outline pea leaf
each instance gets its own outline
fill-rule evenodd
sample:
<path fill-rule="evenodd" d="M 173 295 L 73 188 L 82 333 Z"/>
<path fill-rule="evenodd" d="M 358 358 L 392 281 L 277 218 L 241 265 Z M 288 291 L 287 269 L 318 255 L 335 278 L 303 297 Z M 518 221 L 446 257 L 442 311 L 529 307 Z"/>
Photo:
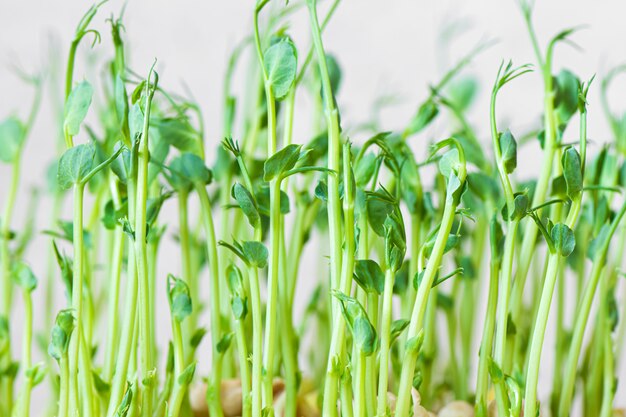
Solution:
<path fill-rule="evenodd" d="M 61 359 L 64 354 L 66 354 L 69 346 L 70 336 L 74 329 L 74 318 L 71 310 L 61 310 L 57 315 L 54 326 L 51 331 L 51 337 L 47 352 L 57 361 Z"/>
<path fill-rule="evenodd" d="M 580 154 L 573 147 L 569 147 L 564 150 L 561 161 L 563 169 L 563 174 L 566 184 L 568 197 L 573 200 L 579 196 L 583 189 L 583 177 Z"/>
<path fill-rule="evenodd" d="M 13 273 L 13 278 L 17 284 L 21 287 L 27 292 L 32 292 L 36 288 L 37 284 L 37 279 L 32 271 L 28 265 L 23 262 L 19 262 L 14 266 Z"/>
<path fill-rule="evenodd" d="M 129 381 L 126 391 L 122 400 L 117 408 L 115 412 L 114 417 L 126 417 L 130 410 L 132 404 L 133 394 L 133 390 L 132 383 Z"/>
<path fill-rule="evenodd" d="M 264 181 L 268 182 L 291 169 L 294 167 L 300 156 L 301 145 L 292 144 L 285 147 L 267 159 L 264 164 Z"/>
<path fill-rule="evenodd" d="M 230 332 L 232 333 L 228 333 L 221 338 L 218 342 L 216 347 L 218 353 L 223 353 L 227 351 L 231 344 L 234 333 Z"/>
<path fill-rule="evenodd" d="M 415 134 L 419 132 L 429 125 L 435 118 L 439 114 L 439 109 L 436 103 L 431 99 L 427 99 L 419 108 L 416 114 L 410 122 L 409 125 L 404 132 L 402 136 L 409 136 Z"/>
<path fill-rule="evenodd" d="M 355 262 L 354 273 L 354 278 L 361 287 L 364 290 L 369 293 L 373 293 L 382 294 L 384 287 L 384 274 L 381 268 L 375 261 L 368 259 L 364 260 L 358 260 Z"/>
<path fill-rule="evenodd" d="M 244 241 L 242 244 L 242 251 L 244 255 L 248 260 L 250 264 L 258 268 L 263 268 L 267 265 L 268 253 L 267 247 L 263 243 L 256 241 Z"/>
<path fill-rule="evenodd" d="M 178 376 L 177 380 L 178 384 L 183 385 L 189 385 L 193 379 L 194 373 L 195 375 L 196 366 L 196 362 L 193 362 L 184 369 L 182 373 Z"/>
<path fill-rule="evenodd" d="M 83 81 L 75 86 L 70 93 L 65 104 L 64 123 L 64 130 L 67 135 L 74 136 L 80 131 L 80 126 L 85 118 L 92 100 L 93 92 L 93 88 L 87 81 Z"/>
<path fill-rule="evenodd" d="M 240 183 L 236 182 L 233 186 L 231 190 L 231 195 L 237 202 L 252 227 L 255 228 L 260 224 L 260 215 L 255 201 L 252 195 L 248 189 Z"/>
<path fill-rule="evenodd" d="M 168 274 L 168 298 L 172 315 L 176 321 L 181 322 L 192 313 L 192 302 L 188 286 L 184 281 L 175 277 L 171 274 Z"/>
<path fill-rule="evenodd" d="M 264 64 L 269 83 L 276 98 L 279 100 L 286 96 L 294 83 L 297 71 L 297 51 L 292 41 L 289 38 L 285 37 L 274 43 L 265 51 L 264 58 Z"/>
<path fill-rule="evenodd" d="M 395 271 L 399 270 L 402 265 L 406 251 L 406 237 L 404 225 L 402 217 L 397 210 L 388 215 L 383 225 L 385 232 L 385 256 L 387 265 Z"/>
<path fill-rule="evenodd" d="M 408 321 L 410 320 L 403 319 L 400 319 L 393 321 L 391 325 L 390 336 L 390 343 L 391 345 L 408 326 L 410 322 Z"/>
<path fill-rule="evenodd" d="M 162 138 L 166 142 L 170 145 L 184 152 L 189 152 L 197 154 L 200 152 L 200 141 L 202 140 L 198 132 L 195 130 L 186 117 L 180 117 L 176 118 L 166 118 L 158 119 L 154 124 Z"/>
<path fill-rule="evenodd" d="M 15 117 L 9 117 L 0 124 L 0 161 L 7 163 L 11 163 L 15 161 L 19 154 L 25 138 L 25 128 L 21 121 Z"/>
<path fill-rule="evenodd" d="M 561 256 L 566 257 L 570 255 L 573 251 L 575 247 L 575 236 L 573 231 L 566 225 L 562 223 L 555 224 L 550 233 L 555 248 Z"/>
<path fill-rule="evenodd" d="M 207 329 L 202 327 L 197 329 L 196 330 L 193 334 L 189 340 L 189 345 L 193 348 L 191 349 L 196 349 L 200 344 L 203 339 L 207 333 Z"/>
<path fill-rule="evenodd" d="M 506 173 L 509 174 L 513 172 L 517 166 L 517 144 L 515 139 L 509 130 L 508 130 L 500 134 L 499 140 L 499 144 L 502 155 L 502 161 Z"/>
<path fill-rule="evenodd" d="M 562 69 L 554 79 L 554 88 L 555 92 L 554 99 L 555 112 L 557 117 L 557 125 L 561 126 L 567 123 L 578 110 L 579 90 L 580 81 L 570 70 Z"/>
<path fill-rule="evenodd" d="M 362 305 L 355 299 L 339 292 L 333 292 L 333 295 L 340 301 L 342 314 L 347 323 L 349 328 L 352 332 L 355 345 L 367 356 L 375 352 L 377 345 L 377 337 L 376 332 L 369 319 Z"/>
<path fill-rule="evenodd" d="M 180 164 L 178 167 L 183 171 L 179 171 L 182 175 L 190 181 L 195 184 L 205 185 L 210 183 L 212 179 L 212 173 L 206 166 L 203 160 L 198 156 L 188 152 L 186 152 L 180 155 Z"/>
<path fill-rule="evenodd" d="M 92 171 L 95 154 L 95 148 L 93 144 L 81 144 L 68 149 L 64 152 L 59 161 L 57 172 L 57 182 L 61 189 L 67 189 L 80 182 Z"/>

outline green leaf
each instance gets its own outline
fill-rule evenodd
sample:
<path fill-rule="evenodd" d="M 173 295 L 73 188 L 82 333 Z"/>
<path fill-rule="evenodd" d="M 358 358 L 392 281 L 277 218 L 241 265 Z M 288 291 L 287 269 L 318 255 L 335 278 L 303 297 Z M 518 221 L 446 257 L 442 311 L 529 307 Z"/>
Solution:
<path fill-rule="evenodd" d="M 280 40 L 272 44 L 264 53 L 264 65 L 268 80 L 276 99 L 280 100 L 286 96 L 294 83 L 297 72 L 297 51 L 292 41 L 289 38 L 285 37 Z"/>
<path fill-rule="evenodd" d="M 408 326 L 410 322 L 408 321 L 410 320 L 403 319 L 399 319 L 392 322 L 390 332 L 390 344 L 392 344 Z"/>
<path fill-rule="evenodd" d="M 405 229 L 402 217 L 397 210 L 388 215 L 383 225 L 385 232 L 385 257 L 388 267 L 395 271 L 399 270 L 402 265 L 406 251 L 406 238 Z"/>
<path fill-rule="evenodd" d="M 116 74 L 114 82 L 115 103 L 115 107 L 118 125 L 121 127 L 122 132 L 124 136 L 130 138 L 130 134 L 128 126 L 129 109 L 128 102 L 128 98 L 127 93 L 124 82 L 118 73 Z"/>
<path fill-rule="evenodd" d="M 192 313 L 192 302 L 188 286 L 184 281 L 175 277 L 172 274 L 168 274 L 168 298 L 172 315 L 176 321 L 181 322 Z"/>
<path fill-rule="evenodd" d="M 236 320 L 244 320 L 247 315 L 248 310 L 247 305 L 247 299 L 240 296 L 234 296 L 231 300 L 231 309 L 233 316 Z"/>
<path fill-rule="evenodd" d="M 44 362 L 39 362 L 34 365 L 25 372 L 25 376 L 30 379 L 31 383 L 31 387 L 33 388 L 41 383 L 45 377 L 48 369 Z"/>
<path fill-rule="evenodd" d="M 555 224 L 550 233 L 550 235 L 554 244 L 555 248 L 561 256 L 566 257 L 570 255 L 573 251 L 575 247 L 575 236 L 573 231 L 566 225 L 562 223 Z"/>
<path fill-rule="evenodd" d="M 183 152 L 188 152 L 196 154 L 199 154 L 201 147 L 200 143 L 202 139 L 199 133 L 195 130 L 186 117 L 179 117 L 177 118 L 165 118 L 159 119 L 154 123 L 154 127 L 158 130 L 162 139 L 170 145 L 173 146 Z"/>
<path fill-rule="evenodd" d="M 268 182 L 293 168 L 300 157 L 300 153 L 301 145 L 291 144 L 277 152 L 265 161 L 264 166 L 264 175 L 263 179 Z"/>
<path fill-rule="evenodd" d="M 457 109 L 464 110 L 468 108 L 473 101 L 478 90 L 478 83 L 475 78 L 465 77 L 452 82 L 446 90 L 449 99 Z"/>
<path fill-rule="evenodd" d="M 132 383 L 129 381 L 126 391 L 122 400 L 117 408 L 115 412 L 114 417 L 127 417 L 131 407 L 133 398 L 133 392 Z"/>
<path fill-rule="evenodd" d="M 57 314 L 54 325 L 51 331 L 51 339 L 48 348 L 48 354 L 58 361 L 66 354 L 69 346 L 70 337 L 74 329 L 75 324 L 73 315 L 71 310 L 62 310 Z"/>
<path fill-rule="evenodd" d="M 509 174 L 513 172 L 517 166 L 517 145 L 516 141 L 514 137 L 509 130 L 505 131 L 506 132 L 500 134 L 499 141 L 500 150 L 502 155 L 502 162 L 506 173 Z"/>
<path fill-rule="evenodd" d="M 64 152 L 59 161 L 57 173 L 57 181 L 61 189 L 67 189 L 83 181 L 92 170 L 95 156 L 95 148 L 93 144 L 81 144 L 73 147 Z"/>
<path fill-rule="evenodd" d="M 21 151 L 22 145 L 25 139 L 26 129 L 20 120 L 15 117 L 9 117 L 0 124 L 0 161 L 7 163 L 13 163 L 16 159 Z"/>
<path fill-rule="evenodd" d="M 557 126 L 565 125 L 578 110 L 579 90 L 580 80 L 570 71 L 563 68 L 554 79 L 554 101 L 555 111 L 557 118 Z"/>
<path fill-rule="evenodd" d="M 85 118 L 92 100 L 93 92 L 93 88 L 87 81 L 83 81 L 75 86 L 70 93 L 65 104 L 64 123 L 64 130 L 68 136 L 75 136 L 80 131 L 80 126 Z"/>
<path fill-rule="evenodd" d="M 379 265 L 373 260 L 365 259 L 367 260 L 359 260 L 355 261 L 354 272 L 354 278 L 361 288 L 368 293 L 372 293 L 383 294 L 384 282 L 385 277 L 383 272 Z"/>
<path fill-rule="evenodd" d="M 210 183 L 212 179 L 212 173 L 206 166 L 203 160 L 198 156 L 188 152 L 186 152 L 173 159 L 170 164 L 170 169 L 173 175 L 177 175 L 190 182 L 191 183 L 199 185 L 205 185 Z"/>
<path fill-rule="evenodd" d="M 263 243 L 256 241 L 244 241 L 242 245 L 242 249 L 243 253 L 248 260 L 252 266 L 259 268 L 263 268 L 267 265 L 268 253 L 267 247 Z"/>
<path fill-rule="evenodd" d="M 193 379 L 195 372 L 197 363 L 193 362 L 184 369 L 178 377 L 177 380 L 178 384 L 181 385 L 186 386 L 190 384 Z"/>
<path fill-rule="evenodd" d="M 403 135 L 408 136 L 415 134 L 419 132 L 429 125 L 435 118 L 438 115 L 439 111 L 437 104 L 431 99 L 427 99 L 419 108 L 416 114 L 410 122 Z"/>
<path fill-rule="evenodd" d="M 221 338 L 218 342 L 216 346 L 217 352 L 221 354 L 225 353 L 227 351 L 231 344 L 234 333 L 230 332 L 232 333 L 228 333 Z"/>
<path fill-rule="evenodd" d="M 445 178 L 449 178 L 451 174 L 457 174 L 461 166 L 458 149 L 452 148 L 443 154 L 441 158 L 438 163 L 438 167 L 440 172 Z"/>
<path fill-rule="evenodd" d="M 504 374 L 502 370 L 499 365 L 495 362 L 491 356 L 489 356 L 488 361 L 488 365 L 489 373 L 494 383 L 499 383 L 503 381 L 504 379 Z"/>
<path fill-rule="evenodd" d="M 359 314 L 354 319 L 352 327 L 353 337 L 354 342 L 358 348 L 362 351 L 365 356 L 370 355 L 376 351 L 377 345 L 377 338 L 375 329 L 365 314 Z"/>
<path fill-rule="evenodd" d="M 587 256 L 591 261 L 596 261 L 598 256 L 602 254 L 602 250 L 606 243 L 607 239 L 609 239 L 611 234 L 611 229 L 609 223 L 605 223 L 601 228 L 598 234 L 590 243 L 587 250 Z"/>
<path fill-rule="evenodd" d="M 384 225 L 388 216 L 396 210 L 396 205 L 391 196 L 384 190 L 381 190 L 374 193 L 368 192 L 366 195 L 366 207 L 368 220 L 373 231 L 379 236 L 384 237 L 385 235 L 385 229 Z"/>
<path fill-rule="evenodd" d="M 567 194 L 570 199 L 574 200 L 579 196 L 583 189 L 583 175 L 580 154 L 572 147 L 567 147 L 563 153 L 561 161 L 563 169 L 563 174 L 567 188 Z"/>
<path fill-rule="evenodd" d="M 370 182 L 376 169 L 378 158 L 373 152 L 368 152 L 360 159 L 356 165 L 355 169 L 354 176 L 356 183 L 359 188 L 363 188 L 366 184 Z"/>
<path fill-rule="evenodd" d="M 32 271 L 28 265 L 23 262 L 19 262 L 14 266 L 13 273 L 13 277 L 16 283 L 21 287 L 27 292 L 32 292 L 36 288 L 37 284 L 37 279 Z"/>
<path fill-rule="evenodd" d="M 195 331 L 191 337 L 189 343 L 192 348 L 192 349 L 196 349 L 200 344 L 207 333 L 207 329 L 202 327 L 195 330 Z"/>
<path fill-rule="evenodd" d="M 248 221 L 253 228 L 259 227 L 260 221 L 260 215 L 255 201 L 250 191 L 244 186 L 236 181 L 231 190 L 231 195 L 237 202 L 239 206 L 248 220 Z"/>
<path fill-rule="evenodd" d="M 420 351 L 423 344 L 424 338 L 424 332 L 422 328 L 417 335 L 413 337 L 407 339 L 406 343 L 405 344 L 405 348 L 407 353 L 412 353 L 416 354 Z"/>
<path fill-rule="evenodd" d="M 103 380 L 101 376 L 95 371 L 92 370 L 92 377 L 94 382 L 94 386 L 96 390 L 99 394 L 105 394 L 109 392 L 110 390 L 110 384 Z"/>
<path fill-rule="evenodd" d="M 369 319 L 362 305 L 355 299 L 339 292 L 333 292 L 333 295 L 340 301 L 342 314 L 347 323 L 349 328 L 352 332 L 355 345 L 367 356 L 375 352 L 377 345 L 377 339 L 376 332 Z"/>

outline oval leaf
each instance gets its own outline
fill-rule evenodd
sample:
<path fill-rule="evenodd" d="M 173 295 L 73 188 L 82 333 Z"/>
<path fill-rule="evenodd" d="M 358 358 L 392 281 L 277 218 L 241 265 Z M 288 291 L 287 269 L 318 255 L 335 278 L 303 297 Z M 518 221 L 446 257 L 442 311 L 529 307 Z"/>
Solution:
<path fill-rule="evenodd" d="M 295 47 L 289 38 L 284 38 L 273 44 L 265 51 L 264 58 L 264 63 L 265 69 L 269 83 L 276 98 L 280 100 L 286 96 L 294 83 L 297 71 L 297 52 Z"/>
<path fill-rule="evenodd" d="M 70 136 L 74 136 L 79 133 L 80 126 L 85 118 L 92 100 L 93 92 L 93 88 L 87 81 L 83 81 L 75 86 L 70 93 L 65 105 L 64 122 L 64 131 Z"/>

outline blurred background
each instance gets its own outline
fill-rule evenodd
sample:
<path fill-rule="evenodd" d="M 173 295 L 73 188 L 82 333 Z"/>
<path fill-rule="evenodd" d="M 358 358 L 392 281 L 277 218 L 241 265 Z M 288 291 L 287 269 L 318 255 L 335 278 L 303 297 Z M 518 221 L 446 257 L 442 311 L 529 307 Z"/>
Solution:
<path fill-rule="evenodd" d="M 513 0 L 442 0 L 427 2 L 411 0 L 343 0 L 324 34 L 325 46 L 337 59 L 343 71 L 343 80 L 337 97 L 344 126 L 356 143 L 368 137 L 357 128 L 375 119 L 382 130 L 402 130 L 428 93 L 428 86 L 437 82 L 441 75 L 480 41 L 492 39 L 498 42 L 474 59 L 463 73 L 479 80 L 478 96 L 470 112 L 470 121 L 488 148 L 489 93 L 501 60 L 512 59 L 515 65 L 536 62 L 518 4 Z M 253 1 L 181 0 L 112 0 L 105 4 L 92 23 L 102 33 L 102 43 L 91 49 L 86 41 L 80 46 L 74 80 L 87 79 L 98 87 L 102 65 L 113 56 L 109 27 L 105 19 L 125 8 L 124 21 L 129 68 L 144 75 L 157 57 L 161 85 L 168 89 L 193 96 L 203 109 L 206 131 L 208 162 L 213 162 L 222 127 L 222 83 L 230 51 L 252 32 Z M 78 21 L 91 3 L 83 0 L 46 1 L 42 0 L 0 0 L 0 119 L 15 113 L 25 119 L 31 102 L 33 89 L 16 76 L 16 67 L 27 73 L 43 72 L 64 74 L 68 48 Z M 566 67 L 584 80 L 595 74 L 601 78 L 613 67 L 626 61 L 626 26 L 623 22 L 626 5 L 623 0 L 536 0 L 534 21 L 540 43 L 544 47 L 553 35 L 565 28 L 582 26 L 572 38 L 578 46 L 561 45 L 555 51 L 554 72 Z M 49 82 L 39 115 L 25 149 L 21 190 L 18 197 L 15 225 L 21 224 L 30 194 L 28 190 L 38 186 L 42 190 L 37 230 L 48 228 L 48 206 L 45 193 L 46 169 L 54 157 L 59 126 L 54 111 L 60 105 L 61 78 L 47 77 Z M 501 129 L 509 128 L 520 135 L 539 126 L 542 109 L 542 83 L 538 72 L 520 78 L 505 89 L 499 100 L 498 112 Z M 592 154 L 611 139 L 611 134 L 599 100 L 599 82 L 591 87 L 588 124 Z M 291 17 L 288 30 L 303 57 L 310 44 L 307 13 L 301 9 Z M 299 94 L 295 119 L 294 141 L 304 143 L 311 139 L 307 94 Z M 43 273 L 50 239 L 39 233 L 26 256 L 36 273 Z M 534 141 L 521 149 L 517 173 L 535 174 L 540 161 L 538 143 Z M 158 259 L 164 274 L 180 270 L 176 254 L 171 230 Z M 626 110 L 626 83 L 618 79 L 613 85 L 610 99 L 613 109 Z M 243 92 L 246 65 L 258 65 L 249 53 L 236 70 L 233 87 L 236 96 Z M 549 331 L 544 351 L 545 377 L 542 373 L 542 386 L 550 386 L 552 339 Z M 414 138 L 416 148 L 446 131 L 444 117 L 423 137 Z M 4 164 L 0 168 L 0 204 L 7 188 L 8 168 Z M 617 405 L 626 406 L 626 386 L 619 384 L 616 396 Z M 169 339 L 169 314 L 164 310 L 165 327 L 158 333 L 161 340 Z M 304 257 L 312 264 L 322 261 L 320 253 Z M 37 388 L 35 398 L 46 395 L 44 384 Z M 42 320 L 40 303 L 35 305 L 35 316 Z M 619 375 L 626 378 L 626 366 L 622 363 Z M 173 214 L 174 207 L 166 207 L 165 218 Z M 320 9 L 325 10 L 331 1 L 320 1 Z M 70 219 L 72 213 L 67 206 L 64 217 Z M 275 0 L 275 7 L 282 7 L 284 2 Z M 376 112 L 376 103 L 386 103 Z M 19 324 L 19 310 L 13 319 Z M 304 279 L 302 293 L 307 291 Z"/>

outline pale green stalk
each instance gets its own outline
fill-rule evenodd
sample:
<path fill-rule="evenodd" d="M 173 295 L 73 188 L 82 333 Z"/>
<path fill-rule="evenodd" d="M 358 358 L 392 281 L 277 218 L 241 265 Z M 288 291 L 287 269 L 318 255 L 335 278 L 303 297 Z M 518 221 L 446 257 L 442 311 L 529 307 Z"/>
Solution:
<path fill-rule="evenodd" d="M 135 204 L 134 240 L 139 296 L 139 329 L 141 334 L 140 341 L 141 352 L 140 357 L 141 362 L 140 379 L 144 388 L 142 395 L 142 412 L 149 416 L 152 414 L 153 404 L 158 383 L 157 371 L 153 356 L 151 326 L 150 320 L 151 314 L 150 284 L 149 280 L 147 250 L 147 227 L 146 223 L 148 191 L 148 167 L 150 158 L 148 145 L 149 141 L 149 132 L 151 105 L 155 89 L 158 82 L 158 77 L 155 72 L 155 82 L 151 85 L 153 69 L 151 68 L 146 84 L 143 129 L 138 148 L 138 162 Z"/>
<path fill-rule="evenodd" d="M 212 212 L 210 200 L 207 192 L 205 186 L 200 183 L 194 186 L 200 200 L 201 211 L 207 242 L 207 254 L 209 262 L 210 274 L 210 294 L 209 303 L 211 307 L 211 338 L 212 366 L 207 394 L 207 400 L 209 407 L 210 414 L 215 417 L 221 417 L 223 414 L 220 393 L 221 389 L 222 367 L 221 355 L 217 350 L 217 345 L 221 338 L 222 334 L 220 310 L 219 260 L 217 253 L 217 243 L 213 221 L 211 214 Z"/>
<path fill-rule="evenodd" d="M 423 331 L 423 323 L 428 297 L 435 277 L 439 269 L 447 240 L 453 224 L 457 205 L 453 198 L 446 198 L 444 209 L 439 228 L 431 254 L 427 262 L 423 277 L 418 290 L 407 333 L 407 342 L 417 337 L 419 332 Z M 409 415 L 411 391 L 418 351 L 406 350 L 404 357 L 398 392 L 396 407 L 396 417 L 405 417 Z M 465 157 L 462 148 L 454 142 L 459 154 L 460 166 L 457 176 L 462 186 L 466 178 Z"/>
<path fill-rule="evenodd" d="M 381 321 L 379 365 L 378 387 L 377 416 L 385 416 L 387 412 L 387 398 L 389 371 L 390 337 L 392 309 L 392 303 L 393 289 L 395 278 L 395 270 L 388 268 L 385 274 L 385 280 L 383 294 L 383 300 Z"/>

